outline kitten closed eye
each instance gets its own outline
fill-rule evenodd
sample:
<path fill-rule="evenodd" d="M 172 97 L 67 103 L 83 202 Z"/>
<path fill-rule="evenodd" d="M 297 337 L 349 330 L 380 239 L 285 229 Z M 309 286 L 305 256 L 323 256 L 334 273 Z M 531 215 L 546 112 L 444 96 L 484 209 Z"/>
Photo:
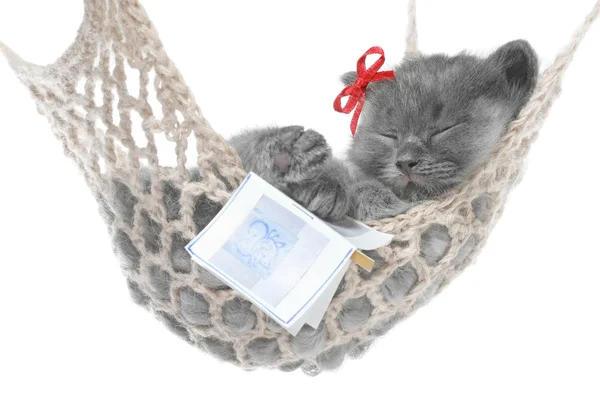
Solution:
<path fill-rule="evenodd" d="M 393 140 L 398 140 L 398 133 L 395 131 L 389 130 L 391 131 L 387 131 L 379 132 L 380 135 L 386 138 L 395 139 Z"/>
<path fill-rule="evenodd" d="M 434 137 L 439 136 L 443 134 L 447 133 L 451 131 L 455 128 L 463 124 L 461 123 L 456 123 L 437 130 L 433 130 L 433 132 L 430 136 L 430 137 Z"/>

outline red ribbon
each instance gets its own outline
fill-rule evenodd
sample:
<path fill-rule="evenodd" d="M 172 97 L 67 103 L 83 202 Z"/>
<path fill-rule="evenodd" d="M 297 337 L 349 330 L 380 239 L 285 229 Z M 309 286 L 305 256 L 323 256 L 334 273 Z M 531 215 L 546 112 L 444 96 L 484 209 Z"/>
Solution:
<path fill-rule="evenodd" d="M 394 70 L 378 72 L 385 62 L 384 50 L 381 47 L 375 46 L 366 51 L 357 63 L 357 78 L 353 84 L 344 88 L 334 101 L 334 110 L 343 113 L 348 114 L 355 109 L 350 126 L 353 137 L 355 135 L 359 117 L 362 111 L 365 99 L 367 86 L 371 82 L 395 78 Z M 366 57 L 373 54 L 381 55 L 367 70 L 366 65 Z M 342 108 L 342 98 L 348 97 L 346 104 Z"/>

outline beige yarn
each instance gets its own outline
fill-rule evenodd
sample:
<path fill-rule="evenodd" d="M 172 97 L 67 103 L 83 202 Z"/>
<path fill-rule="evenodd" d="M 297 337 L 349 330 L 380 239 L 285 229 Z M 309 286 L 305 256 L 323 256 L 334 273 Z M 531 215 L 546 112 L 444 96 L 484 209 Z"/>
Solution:
<path fill-rule="evenodd" d="M 409 0 L 408 7 L 408 12 L 407 31 L 405 43 L 405 53 L 419 53 L 418 46 L 418 35 L 416 21 L 416 0 Z"/>
<path fill-rule="evenodd" d="M 171 258 L 171 246 L 174 233 L 191 240 L 196 234 L 193 219 L 194 199 L 199 196 L 224 204 L 246 174 L 238 157 L 225 140 L 212 129 L 172 61 L 167 57 L 154 26 L 137 0 L 85 0 L 85 16 L 74 43 L 53 65 L 39 66 L 27 63 L 0 42 L 0 47 L 19 78 L 31 91 L 40 112 L 48 117 L 54 133 L 63 144 L 65 153 L 79 166 L 93 194 L 103 208 L 113 209 L 119 195 L 114 188 L 115 179 L 125 185 L 137 200 L 132 222 L 113 216 L 109 220 L 109 234 L 125 233 L 140 254 L 139 267 L 124 269 L 124 274 L 147 298 L 147 307 L 157 315 L 170 316 L 190 342 L 208 350 L 206 338 L 216 338 L 232 348 L 233 360 L 246 369 L 259 366 L 248 359 L 247 344 L 257 338 L 275 339 L 281 352 L 276 359 L 264 364 L 271 367 L 303 363 L 308 373 L 318 372 L 318 356 L 300 357 L 294 349 L 291 336 L 271 328 L 265 315 L 253 307 L 258 321 L 248 333 L 240 334 L 231 333 L 223 323 L 222 308 L 225 301 L 239 297 L 233 290 L 216 291 L 203 284 L 196 265 L 190 263 L 190 272 L 175 271 Z M 507 194 L 523 173 L 523 162 L 560 90 L 561 76 L 572 59 L 578 45 L 600 12 L 599 0 L 570 44 L 541 76 L 532 99 L 513 123 L 493 157 L 457 192 L 439 200 L 429 201 L 397 217 L 371 222 L 380 231 L 394 234 L 392 245 L 379 251 L 387 265 L 366 279 L 353 267 L 348 271 L 344 287 L 333 300 L 325 317 L 326 338 L 320 349 L 321 353 L 341 344 L 356 348 L 368 344 L 377 337 L 388 323 L 406 317 L 470 263 L 482 248 L 491 229 L 502 213 Z M 420 235 L 433 223 L 447 226 L 452 241 L 449 250 L 437 265 L 429 266 L 419 254 Z M 400 306 L 392 304 L 382 295 L 381 285 L 396 269 L 409 262 L 418 273 L 418 281 Z M 186 320 L 181 311 L 180 290 L 187 287 L 207 299 L 211 316 L 211 326 L 198 326 Z M 340 327 L 338 317 L 345 303 L 364 296 L 374 305 L 371 315 L 358 331 L 348 332 Z M 149 215 L 160 227 L 160 249 L 153 253 L 145 248 L 141 227 L 142 215 Z M 164 181 L 181 190 L 180 218 L 168 220 L 163 202 Z M 171 277 L 170 298 L 165 301 L 149 284 L 149 268 L 157 266 Z M 410 0 L 407 52 L 417 52 L 415 0 Z M 487 199 L 491 217 L 484 221 L 476 218 L 471 203 L 482 196 Z M 168 167 L 159 156 L 161 146 L 171 146 L 176 157 L 175 167 Z M 139 77 L 139 93 L 131 93 L 126 78 L 132 73 Z M 141 173 L 148 168 L 153 176 L 150 193 L 143 186 Z M 190 179 L 190 160 L 200 168 L 201 180 Z M 142 121 L 140 126 L 132 126 L 135 113 Z M 136 137 L 135 130 L 141 128 L 143 138 Z M 95 95 L 102 95 L 101 104 L 96 104 Z"/>

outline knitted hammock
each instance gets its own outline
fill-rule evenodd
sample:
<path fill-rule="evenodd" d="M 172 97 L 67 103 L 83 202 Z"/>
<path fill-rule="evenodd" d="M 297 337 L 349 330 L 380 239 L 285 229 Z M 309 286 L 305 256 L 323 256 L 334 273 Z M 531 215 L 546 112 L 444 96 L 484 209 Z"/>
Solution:
<path fill-rule="evenodd" d="M 226 141 L 211 128 L 173 62 L 167 56 L 156 31 L 138 0 L 85 0 L 84 18 L 73 45 L 53 64 L 45 66 L 30 65 L 1 43 L 0 48 L 19 78 L 29 89 L 41 113 L 47 117 L 66 154 L 78 165 L 105 218 L 133 298 L 166 323 L 169 328 L 195 346 L 246 369 L 264 366 L 290 371 L 301 367 L 307 375 L 338 367 L 347 356 L 359 357 L 375 339 L 420 307 L 474 260 L 502 212 L 507 195 L 523 173 L 523 162 L 552 105 L 560 93 L 561 77 L 585 34 L 600 12 L 598 0 L 570 44 L 540 76 L 534 93 L 492 156 L 462 188 L 440 199 L 428 201 L 399 216 L 369 223 L 372 227 L 395 236 L 390 246 L 377 250 L 385 265 L 368 275 L 351 266 L 318 329 L 305 326 L 296 337 L 291 336 L 233 290 L 223 286 L 187 257 L 184 245 L 197 234 L 198 204 L 223 205 L 246 176 L 239 158 Z M 442 259 L 433 266 L 420 255 L 421 235 L 433 224 L 445 225 L 452 240 Z M 402 269 L 413 268 L 416 278 L 394 299 L 385 296 L 386 282 Z M 414 0 L 409 1 L 409 18 L 406 52 L 418 53 Z M 232 322 L 231 314 L 245 313 L 242 326 Z M 473 203 L 485 204 L 486 215 L 474 212 Z M 367 305 L 368 312 L 353 316 L 357 304 Z M 139 87 L 133 90 L 128 80 L 133 74 Z M 344 324 L 346 318 L 353 318 L 355 325 Z M 148 225 L 155 240 L 148 241 Z"/>

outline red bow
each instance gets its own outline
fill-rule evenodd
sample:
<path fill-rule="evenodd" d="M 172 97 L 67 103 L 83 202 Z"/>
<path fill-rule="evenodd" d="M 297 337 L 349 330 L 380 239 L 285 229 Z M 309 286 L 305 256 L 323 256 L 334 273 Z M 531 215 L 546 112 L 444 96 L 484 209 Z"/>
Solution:
<path fill-rule="evenodd" d="M 385 61 L 384 51 L 381 47 L 373 46 L 357 61 L 357 78 L 355 82 L 343 89 L 334 102 L 334 110 L 341 113 L 349 114 L 354 108 L 355 110 L 350 126 L 353 137 L 355 135 L 358 121 L 360 115 L 364 104 L 366 93 L 366 89 L 369 83 L 382 80 L 395 78 L 394 71 L 379 71 Z M 372 54 L 379 54 L 380 56 L 367 70 L 366 66 L 366 57 Z M 342 98 L 348 97 L 346 104 L 342 108 Z"/>

